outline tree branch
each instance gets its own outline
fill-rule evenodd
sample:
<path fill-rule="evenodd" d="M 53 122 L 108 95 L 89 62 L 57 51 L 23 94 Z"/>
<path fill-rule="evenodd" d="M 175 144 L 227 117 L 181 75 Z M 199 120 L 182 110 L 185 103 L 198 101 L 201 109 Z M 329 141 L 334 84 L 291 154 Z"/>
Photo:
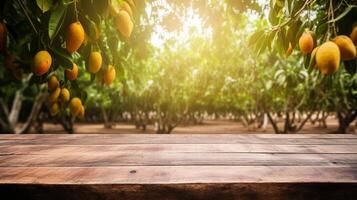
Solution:
<path fill-rule="evenodd" d="M 278 127 L 276 123 L 273 119 L 269 112 L 267 111 L 264 112 L 267 114 L 269 120 L 272 125 L 275 132 L 275 133 L 279 134 L 280 132 Z"/>
<path fill-rule="evenodd" d="M 27 133 L 36 120 L 41 110 L 43 104 L 47 96 L 47 93 L 39 93 L 36 97 L 34 101 L 34 103 L 32 107 L 31 112 L 26 122 L 23 126 L 18 133 L 20 134 Z"/>

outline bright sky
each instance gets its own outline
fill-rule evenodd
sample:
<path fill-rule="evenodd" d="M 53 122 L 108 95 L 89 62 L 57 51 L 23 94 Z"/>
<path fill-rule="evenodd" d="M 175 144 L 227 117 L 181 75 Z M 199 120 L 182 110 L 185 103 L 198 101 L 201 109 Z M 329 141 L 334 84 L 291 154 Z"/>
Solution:
<path fill-rule="evenodd" d="M 202 36 L 208 37 L 212 34 L 212 30 L 209 28 L 204 28 L 202 23 L 203 23 L 201 18 L 200 18 L 199 14 L 195 13 L 190 7 L 186 12 L 185 16 L 180 16 L 180 21 L 185 22 L 179 24 L 183 25 L 176 30 L 178 31 L 168 32 L 161 26 L 156 26 L 153 34 L 152 35 L 151 42 L 155 47 L 160 48 L 162 47 L 165 42 L 169 39 L 174 39 L 180 43 L 185 43 L 190 37 L 190 32 L 193 31 L 198 34 Z M 162 18 L 167 14 L 169 13 L 165 11 L 159 11 L 158 15 Z M 147 5 L 146 11 L 149 16 L 150 16 L 151 12 L 151 7 Z M 167 1 L 162 1 L 165 2 Z"/>
<path fill-rule="evenodd" d="M 180 17 L 180 21 L 185 23 L 178 23 L 183 25 L 176 30 L 178 31 L 168 32 L 161 26 L 156 26 L 153 33 L 151 38 L 151 42 L 154 47 L 161 48 L 165 42 L 169 39 L 173 39 L 177 41 L 182 44 L 185 44 L 189 39 L 191 35 L 191 31 L 194 31 L 195 34 L 204 37 L 210 38 L 212 35 L 212 29 L 208 27 L 208 28 L 203 26 L 203 22 L 198 13 L 194 12 L 194 9 L 188 8 L 185 15 Z M 172 9 L 166 4 L 167 0 L 161 0 L 158 2 L 166 8 L 158 11 L 158 15 L 162 20 Z M 253 21 L 257 20 L 259 16 L 253 13 L 248 14 L 249 21 Z M 152 9 L 150 5 L 146 7 L 146 11 L 150 19 L 151 12 L 152 14 Z M 258 0 L 259 5 L 263 5 L 268 2 L 265 0 Z"/>

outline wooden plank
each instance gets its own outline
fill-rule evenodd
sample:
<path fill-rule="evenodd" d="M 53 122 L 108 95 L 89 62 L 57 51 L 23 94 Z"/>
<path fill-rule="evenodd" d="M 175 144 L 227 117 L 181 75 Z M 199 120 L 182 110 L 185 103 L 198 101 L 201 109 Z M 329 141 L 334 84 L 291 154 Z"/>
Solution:
<path fill-rule="evenodd" d="M 144 153 L 151 152 L 155 153 L 160 152 L 169 152 L 188 153 L 192 152 L 230 153 L 266 153 L 309 154 L 357 154 L 357 145 L 277 145 L 275 144 L 271 145 L 267 144 L 133 144 L 111 145 L 50 145 L 44 144 L 42 145 L 22 145 L 0 146 L 0 155 L 10 155 L 25 154 L 32 155 L 61 154 L 65 155 L 70 153 L 72 154 L 85 153 L 89 154 L 96 153 L 102 154 L 103 153 L 118 152 L 130 154 Z"/>
<path fill-rule="evenodd" d="M 33 183 L 42 184 L 164 184 L 197 183 L 269 183 L 273 182 L 282 183 L 307 183 L 311 182 L 320 183 L 326 182 L 335 183 L 357 183 L 357 168 L 349 166 L 340 167 L 330 166 L 319 167 L 315 166 L 219 166 L 131 166 L 123 166 L 119 167 L 18 167 L 14 168 L 10 167 L 0 167 L 0 184 L 29 184 Z"/>
<path fill-rule="evenodd" d="M 77 135 L 65 137 L 66 135 L 37 136 L 37 138 L 27 139 L 4 139 L 0 140 L 0 145 L 40 145 L 44 144 L 53 145 L 104 145 L 137 144 L 279 144 L 302 145 L 334 145 L 338 144 L 349 145 L 357 145 L 357 138 L 283 138 L 263 138 L 252 135 L 237 135 L 229 134 L 227 135 L 173 135 L 175 136 L 167 135 L 94 135 L 83 135 L 77 136 Z"/>
<path fill-rule="evenodd" d="M 210 135 L 99 135 L 12 135 L 0 136 L 0 194 L 15 199 L 153 199 L 288 199 L 354 199 L 357 195 L 357 138 L 353 135 Z"/>
<path fill-rule="evenodd" d="M 198 165 L 215 166 L 220 165 L 231 166 L 235 165 L 240 166 L 315 166 L 338 165 L 357 165 L 357 154 L 292 154 L 270 153 L 218 153 L 192 152 L 188 153 L 170 152 L 154 152 L 139 153 L 113 152 L 100 153 L 96 152 L 73 152 L 66 154 L 59 153 L 57 154 L 39 155 L 35 154 L 31 155 L 4 155 L 0 156 L 0 166 L 5 167 L 50 167 L 72 167 L 101 166 L 190 166 Z"/>

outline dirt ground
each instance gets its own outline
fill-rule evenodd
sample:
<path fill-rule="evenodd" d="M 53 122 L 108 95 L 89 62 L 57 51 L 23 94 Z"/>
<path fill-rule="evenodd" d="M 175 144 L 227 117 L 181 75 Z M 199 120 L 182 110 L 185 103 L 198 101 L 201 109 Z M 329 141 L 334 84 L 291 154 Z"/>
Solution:
<path fill-rule="evenodd" d="M 274 133 L 274 131 L 270 125 L 268 126 L 266 130 L 260 129 L 256 129 L 253 127 L 244 127 L 241 123 L 225 120 L 205 120 L 202 124 L 198 125 L 182 126 L 177 127 L 173 130 L 172 134 L 197 134 L 201 133 L 214 134 L 219 134 L 226 133 L 224 134 L 253 133 Z M 97 133 L 110 134 L 120 134 L 129 133 L 133 134 L 137 133 L 154 134 L 155 132 L 155 127 L 151 125 L 147 127 L 147 131 L 143 132 L 142 130 L 136 129 L 134 125 L 130 124 L 119 123 L 115 125 L 112 129 L 105 129 L 103 124 L 94 124 L 76 123 L 75 126 L 75 133 L 80 134 L 93 134 Z M 332 118 L 327 120 L 327 128 L 322 128 L 317 125 L 319 124 L 312 125 L 309 121 L 299 133 L 304 134 L 318 134 L 331 133 L 337 130 L 338 124 L 335 119 Z M 44 124 L 44 133 L 65 133 L 63 129 L 60 125 L 50 124 Z M 355 123 L 352 123 L 347 133 L 355 133 Z M 278 125 L 282 128 L 282 123 Z"/>

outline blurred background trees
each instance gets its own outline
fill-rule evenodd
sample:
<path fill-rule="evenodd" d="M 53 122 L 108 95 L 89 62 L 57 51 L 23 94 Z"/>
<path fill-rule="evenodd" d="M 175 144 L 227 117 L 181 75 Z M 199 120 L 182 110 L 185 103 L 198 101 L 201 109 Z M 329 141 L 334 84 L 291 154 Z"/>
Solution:
<path fill-rule="evenodd" d="M 19 1 L 5 1 L 1 3 L 2 14 L 1 19 L 7 33 L 7 41 L 1 57 L 0 77 L 1 87 L 1 132 L 14 132 L 16 127 L 21 128 L 15 132 L 27 132 L 31 123 L 40 132 L 42 123 L 47 122 L 61 123 L 68 132 L 73 132 L 74 115 L 67 104 L 61 103 L 59 115 L 51 116 L 51 105 L 46 98 L 52 93 L 47 91 L 46 83 L 51 75 L 55 74 L 59 80 L 61 88 L 69 88 L 72 97 L 79 97 L 85 108 L 85 115 L 76 121 L 91 123 L 104 123 L 105 128 L 110 128 L 119 122 L 128 122 L 136 125 L 138 129 L 146 130 L 147 125 L 155 125 L 156 133 L 170 133 L 176 126 L 184 124 L 198 124 L 208 118 L 213 119 L 222 118 L 236 121 L 259 130 L 264 130 L 269 122 L 276 133 L 292 133 L 300 131 L 306 123 L 319 123 L 323 129 L 326 125 L 326 119 L 330 116 L 336 116 L 339 126 L 337 133 L 344 133 L 357 116 L 357 91 L 356 58 L 339 61 L 337 71 L 325 76 L 316 65 L 316 56 L 311 51 L 304 52 L 299 42 L 302 35 L 306 34 L 313 39 L 312 48 L 318 47 L 339 35 L 345 35 L 354 40 L 352 33 L 357 16 L 356 1 L 333 1 L 329 0 L 285 1 L 276 0 L 264 1 L 233 1 L 229 0 L 215 1 L 122 1 L 118 0 L 94 1 L 87 0 L 71 1 L 47 1 L 27 2 Z M 83 25 L 87 40 L 73 55 L 65 51 L 65 36 L 66 29 L 76 16 L 74 2 L 78 2 L 79 20 Z M 49 72 L 41 76 L 34 75 L 29 66 L 35 53 L 41 49 L 38 45 L 47 47 L 53 59 L 52 67 Z M 130 37 L 125 37 L 118 26 L 123 26 L 117 22 L 119 13 L 124 10 L 129 14 L 128 5 L 133 13 L 130 18 L 134 27 Z M 87 72 L 89 54 L 93 51 L 99 51 L 103 58 L 101 70 L 95 74 Z M 78 77 L 75 81 L 68 80 L 64 75 L 64 70 L 72 68 L 72 63 L 77 63 L 79 70 Z M 115 78 L 111 84 L 105 84 L 103 77 L 110 64 L 115 67 Z M 59 21 L 60 27 L 51 25 L 53 21 Z M 18 121 L 25 125 L 18 126 Z M 40 32 L 36 34 L 33 27 Z M 11 8 L 14 12 L 5 11 Z M 16 62 L 9 62 L 12 58 Z"/>

